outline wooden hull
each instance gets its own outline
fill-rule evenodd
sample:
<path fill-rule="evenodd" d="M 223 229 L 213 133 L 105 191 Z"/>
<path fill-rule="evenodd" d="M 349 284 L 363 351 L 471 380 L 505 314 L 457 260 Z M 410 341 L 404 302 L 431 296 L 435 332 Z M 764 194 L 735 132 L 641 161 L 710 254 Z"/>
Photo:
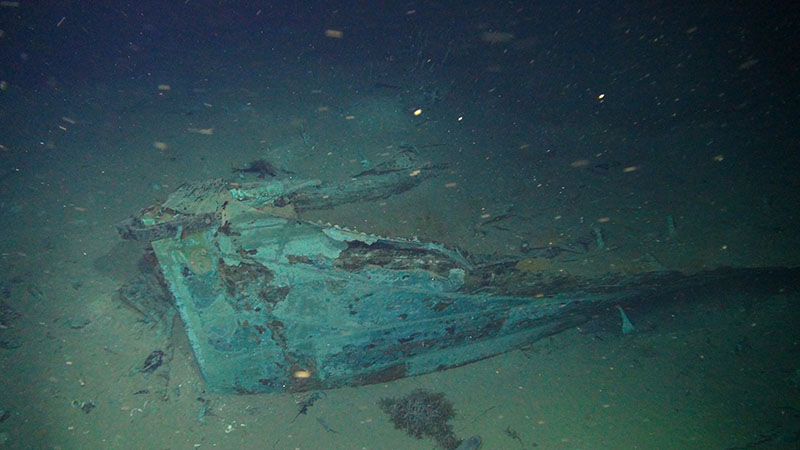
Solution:
<path fill-rule="evenodd" d="M 167 282 L 174 296 L 208 387 L 213 391 L 245 393 L 304 390 L 376 383 L 458 366 L 515 349 L 588 320 L 600 310 L 671 291 L 750 277 L 755 281 L 776 277 L 789 280 L 799 274 L 794 269 L 727 269 L 688 275 L 672 272 L 652 272 L 631 276 L 611 275 L 593 280 L 520 272 L 515 265 L 472 267 L 459 253 L 434 244 L 377 237 L 298 221 L 267 216 L 228 228 L 224 234 L 213 228 L 178 239 L 170 238 L 152 243 Z M 489 271 L 497 282 L 487 282 Z"/>

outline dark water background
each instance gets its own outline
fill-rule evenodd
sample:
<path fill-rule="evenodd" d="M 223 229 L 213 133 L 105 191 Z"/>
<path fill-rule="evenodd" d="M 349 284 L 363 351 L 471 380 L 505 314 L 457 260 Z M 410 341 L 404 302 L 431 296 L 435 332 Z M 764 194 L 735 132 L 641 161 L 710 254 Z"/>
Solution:
<path fill-rule="evenodd" d="M 518 257 L 526 246 L 550 245 L 602 227 L 609 248 L 557 268 L 585 275 L 667 269 L 692 271 L 722 267 L 798 266 L 799 157 L 798 148 L 798 16 L 796 8 L 747 2 L 276 2 L 190 1 L 174 2 L 4 2 L 0 7 L 0 274 L 3 306 L 0 342 L 0 447 L 20 448 L 432 448 L 433 442 L 416 440 L 395 429 L 376 404 L 381 397 L 401 395 L 417 387 L 445 392 L 456 408 L 455 429 L 459 436 L 482 435 L 484 448 L 796 448 L 800 441 L 797 286 L 773 286 L 769 289 L 707 289 L 667 298 L 659 308 L 631 312 L 639 332 L 622 337 L 614 314 L 519 351 L 457 369 L 382 385 L 332 391 L 296 422 L 298 395 L 223 396 L 206 393 L 182 327 L 162 337 L 114 297 L 117 289 L 137 274 L 142 248 L 120 241 L 113 224 L 162 199 L 183 182 L 234 176 L 230 170 L 262 157 L 312 179 L 343 180 L 408 145 L 450 170 L 442 177 L 387 201 L 343 206 L 312 217 L 378 233 L 440 241 L 491 257 Z M 168 372 L 148 378 L 134 370 L 154 348 L 170 348 Z M 493 228 L 479 225 L 510 210 L 514 216 Z"/>

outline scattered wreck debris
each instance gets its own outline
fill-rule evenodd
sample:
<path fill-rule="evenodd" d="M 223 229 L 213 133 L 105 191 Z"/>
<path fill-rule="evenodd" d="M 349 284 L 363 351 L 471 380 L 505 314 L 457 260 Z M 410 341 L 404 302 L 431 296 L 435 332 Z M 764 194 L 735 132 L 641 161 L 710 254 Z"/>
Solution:
<path fill-rule="evenodd" d="M 163 364 L 164 352 L 161 350 L 154 350 L 148 355 L 143 364 L 141 370 L 142 373 L 148 374 L 152 373 L 159 368 Z"/>
<path fill-rule="evenodd" d="M 456 449 L 461 442 L 456 436 L 449 421 L 455 417 L 455 411 L 451 402 L 447 400 L 443 392 L 432 392 L 422 389 L 418 389 L 400 398 L 382 398 L 379 402 L 380 409 L 388 415 L 395 427 L 404 431 L 409 435 L 417 439 L 430 438 L 436 442 L 440 448 L 450 450 Z"/>
<path fill-rule="evenodd" d="M 261 179 L 268 177 L 275 177 L 282 173 L 291 173 L 277 168 L 271 163 L 265 159 L 259 159 L 252 161 L 246 166 L 242 168 L 234 168 L 232 173 L 247 174 L 252 174 Z"/>

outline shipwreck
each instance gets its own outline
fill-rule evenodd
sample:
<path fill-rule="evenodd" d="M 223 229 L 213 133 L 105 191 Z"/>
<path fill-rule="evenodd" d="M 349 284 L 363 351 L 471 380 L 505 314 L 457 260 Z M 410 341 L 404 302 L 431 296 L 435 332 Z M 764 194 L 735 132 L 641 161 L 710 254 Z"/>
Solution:
<path fill-rule="evenodd" d="M 457 249 L 433 242 L 369 234 L 303 219 L 305 211 L 379 199 L 402 193 L 435 176 L 443 168 L 420 160 L 415 151 L 405 150 L 388 162 L 352 176 L 349 183 L 327 183 L 288 176 L 240 181 L 213 180 L 182 185 L 163 202 L 147 208 L 117 226 L 123 238 L 150 242 L 164 283 L 183 322 L 208 390 L 219 392 L 246 393 L 307 390 L 376 383 L 459 366 L 531 344 L 537 340 L 589 320 L 598 311 L 612 309 L 658 293 L 731 280 L 788 280 L 799 278 L 795 268 L 718 269 L 700 272 L 651 271 L 631 275 L 613 274 L 586 278 L 550 271 L 529 270 L 517 260 L 475 260 Z"/>

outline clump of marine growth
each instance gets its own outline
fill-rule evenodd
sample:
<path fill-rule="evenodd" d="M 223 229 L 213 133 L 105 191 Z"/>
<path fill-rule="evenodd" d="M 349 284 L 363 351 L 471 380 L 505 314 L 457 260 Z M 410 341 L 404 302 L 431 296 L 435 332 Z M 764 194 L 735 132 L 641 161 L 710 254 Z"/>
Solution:
<path fill-rule="evenodd" d="M 425 437 L 434 439 L 440 447 L 447 450 L 455 449 L 460 442 L 453 432 L 452 426 L 447 422 L 455 416 L 454 408 L 441 392 L 431 392 L 419 389 L 399 398 L 382 398 L 378 404 L 382 411 L 389 415 L 396 428 L 404 430 L 408 434 L 418 439 Z"/>

